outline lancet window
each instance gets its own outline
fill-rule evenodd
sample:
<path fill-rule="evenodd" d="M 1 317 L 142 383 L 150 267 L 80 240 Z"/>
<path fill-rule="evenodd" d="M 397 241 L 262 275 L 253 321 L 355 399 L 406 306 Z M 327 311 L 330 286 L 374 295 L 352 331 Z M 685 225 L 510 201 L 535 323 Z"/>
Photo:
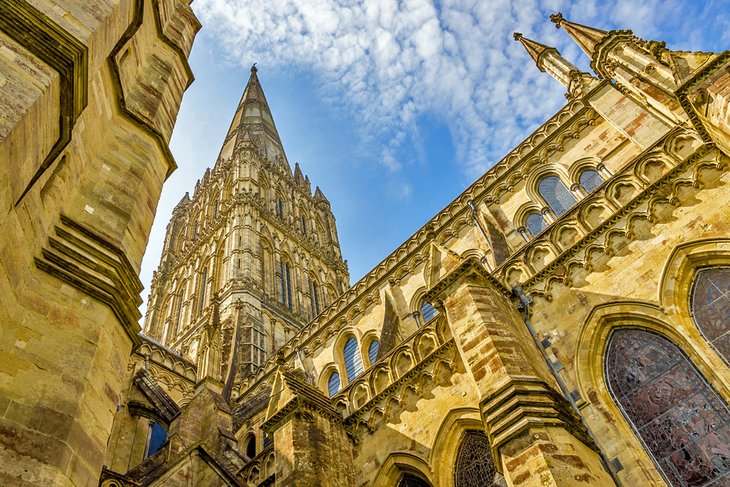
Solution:
<path fill-rule="evenodd" d="M 591 193 L 599 186 L 603 183 L 603 179 L 598 172 L 592 169 L 585 169 L 580 173 L 579 180 L 580 185 L 586 193 Z"/>
<path fill-rule="evenodd" d="M 374 364 L 377 359 L 380 344 L 378 340 L 373 340 L 368 347 L 368 357 L 370 364 Z"/>
<path fill-rule="evenodd" d="M 340 377 L 338 371 L 333 371 L 330 375 L 328 381 L 328 392 L 330 397 L 334 396 L 340 389 Z"/>
<path fill-rule="evenodd" d="M 576 199 L 570 192 L 563 182 L 556 176 L 547 176 L 540 180 L 538 184 L 538 192 L 545 201 L 554 214 L 559 217 L 565 213 L 576 203 Z"/>
<path fill-rule="evenodd" d="M 438 315 L 438 312 L 429 302 L 425 301 L 421 304 L 420 311 L 421 315 L 423 319 L 424 323 L 428 323 L 432 319 Z"/>
<path fill-rule="evenodd" d="M 667 339 L 647 331 L 635 329 L 623 329 L 613 332 L 606 353 L 606 373 L 610 391 L 670 485 L 684 487 L 688 486 L 723 485 L 730 481 L 730 412 L 727 405 L 707 383 L 702 375 L 678 347 Z"/>
<path fill-rule="evenodd" d="M 696 325 L 705 337 L 725 361 L 730 365 L 730 267 L 703 268 L 697 272 L 693 286 L 690 305 L 692 316 Z"/>
<path fill-rule="evenodd" d="M 319 295 L 319 289 L 317 283 L 314 279 L 310 278 L 310 286 L 311 304 L 313 316 L 317 316 L 320 312 Z"/>
<path fill-rule="evenodd" d="M 529 233 L 531 238 L 540 233 L 546 227 L 546 223 L 544 218 L 538 211 L 534 211 L 529 213 L 525 219 L 525 227 Z"/>
<path fill-rule="evenodd" d="M 344 359 L 348 382 L 353 380 L 363 372 L 363 367 L 362 358 L 359 351 L 357 341 L 353 336 L 346 341 L 344 348 Z"/>
<path fill-rule="evenodd" d="M 461 441 L 458 451 L 454 471 L 454 487 L 479 487 L 492 485 L 495 478 L 496 470 L 493 461 L 488 438 L 484 432 L 477 430 L 468 430 Z"/>
<path fill-rule="evenodd" d="M 145 452 L 145 458 L 146 458 L 156 453 L 161 447 L 167 439 L 167 432 L 165 428 L 157 422 L 150 419 Z"/>
<path fill-rule="evenodd" d="M 293 295 L 292 288 L 291 269 L 288 262 L 280 261 L 280 275 L 281 297 L 281 302 L 291 310 L 293 307 Z"/>

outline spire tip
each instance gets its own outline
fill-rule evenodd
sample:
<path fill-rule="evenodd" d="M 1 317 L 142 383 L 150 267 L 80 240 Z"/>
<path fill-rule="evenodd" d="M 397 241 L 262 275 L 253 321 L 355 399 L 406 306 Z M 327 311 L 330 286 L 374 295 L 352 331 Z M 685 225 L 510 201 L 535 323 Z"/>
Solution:
<path fill-rule="evenodd" d="M 513 37 L 515 41 L 519 41 L 523 36 L 522 34 L 518 32 L 514 32 L 513 35 Z"/>
<path fill-rule="evenodd" d="M 554 23 L 556 24 L 556 28 L 559 29 L 564 18 L 561 12 L 556 12 L 558 13 L 552 14 L 550 16 L 550 20 Z"/>
<path fill-rule="evenodd" d="M 252 74 L 255 74 L 257 71 L 256 64 L 258 63 L 254 62 L 251 67 L 250 70 Z"/>

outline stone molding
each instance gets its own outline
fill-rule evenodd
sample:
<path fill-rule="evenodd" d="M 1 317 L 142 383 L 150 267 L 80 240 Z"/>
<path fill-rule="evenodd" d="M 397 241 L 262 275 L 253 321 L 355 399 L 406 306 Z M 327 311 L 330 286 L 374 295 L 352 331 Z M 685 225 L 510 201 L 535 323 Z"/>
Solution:
<path fill-rule="evenodd" d="M 71 133 L 77 119 L 87 104 L 88 96 L 88 48 L 80 41 L 66 31 L 26 0 L 2 0 L 0 4 L 0 30 L 56 71 L 60 79 L 60 101 L 59 136 L 55 143 L 39 166 L 23 191 L 16 199 L 17 206 L 34 184 L 53 163 L 71 140 Z"/>
<path fill-rule="evenodd" d="M 59 224 L 55 226 L 55 236 L 50 236 L 46 247 L 42 249 L 41 256 L 34 259 L 37 267 L 67 283 L 98 301 L 108 305 L 117 317 L 135 346 L 140 344 L 138 319 L 141 317 L 138 308 L 142 301 L 140 295 L 143 288 L 135 270 L 122 250 L 97 233 L 65 216 L 61 215 Z"/>
<path fill-rule="evenodd" d="M 112 76 L 112 80 L 116 95 L 117 106 L 122 114 L 128 119 L 144 130 L 156 143 L 168 166 L 166 177 L 170 176 L 178 166 L 170 149 L 166 138 L 157 127 L 127 107 L 118 59 L 118 55 L 122 50 L 132 39 L 143 23 L 145 0 L 134 0 L 134 11 L 130 24 L 110 53 L 107 59 Z M 147 0 L 152 2 L 154 14 L 155 30 L 159 39 L 176 53 L 179 62 L 185 72 L 187 79 L 187 83 L 183 91 L 193 82 L 194 76 L 188 62 L 186 53 L 171 39 L 163 33 L 159 0 Z M 198 23 L 195 31 L 199 30 L 200 24 Z M 193 15 L 191 19 L 197 20 Z"/>

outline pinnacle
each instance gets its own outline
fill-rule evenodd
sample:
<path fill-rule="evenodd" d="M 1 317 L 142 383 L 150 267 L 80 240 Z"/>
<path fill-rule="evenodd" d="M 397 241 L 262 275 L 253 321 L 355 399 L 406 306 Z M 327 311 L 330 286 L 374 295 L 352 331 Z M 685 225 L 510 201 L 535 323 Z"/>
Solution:
<path fill-rule="evenodd" d="M 568 21 L 563 16 L 559 11 L 558 13 L 550 15 L 550 20 L 556 24 L 556 28 L 562 27 L 574 40 L 583 51 L 591 57 L 593 57 L 595 46 L 606 36 L 608 32 L 603 30 Z"/>
<path fill-rule="evenodd" d="M 524 37 L 521 33 L 515 32 L 513 35 L 514 40 L 520 42 L 534 61 L 535 61 L 539 69 L 544 72 L 545 71 L 540 60 L 541 55 L 548 50 L 554 50 L 556 49 Z"/>

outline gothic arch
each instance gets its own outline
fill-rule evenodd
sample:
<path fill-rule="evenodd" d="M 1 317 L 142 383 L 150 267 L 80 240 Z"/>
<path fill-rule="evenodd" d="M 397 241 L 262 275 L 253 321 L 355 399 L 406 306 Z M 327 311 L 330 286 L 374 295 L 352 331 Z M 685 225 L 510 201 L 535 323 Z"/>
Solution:
<path fill-rule="evenodd" d="M 389 455 L 385 460 L 372 485 L 387 487 L 397 487 L 401 477 L 405 474 L 409 474 L 426 481 L 430 485 L 434 485 L 433 479 L 434 477 L 428 462 L 422 458 L 410 452 L 396 452 Z"/>
<path fill-rule="evenodd" d="M 478 408 L 458 408 L 449 411 L 441 423 L 435 437 L 428 462 L 439 467 L 433 476 L 438 486 L 453 486 L 454 473 L 459 446 L 465 433 L 470 430 L 485 430 Z"/>
<path fill-rule="evenodd" d="M 623 439 L 612 444 L 601 445 L 609 458 L 617 456 L 632 457 L 641 471 L 660 486 L 664 480 L 630 424 L 620 409 L 610 392 L 605 374 L 606 352 L 610 337 L 615 329 L 630 328 L 649 331 L 667 339 L 679 348 L 709 384 L 727 404 L 730 398 L 730 376 L 725 367 L 717 368 L 708 357 L 709 345 L 696 333 L 687 335 L 687 329 L 676 322 L 657 305 L 633 301 L 621 301 L 594 307 L 582 327 L 576 346 L 575 374 L 579 392 L 582 398 L 588 401 L 593 409 L 586 417 L 599 438 L 615 437 Z M 647 482 L 647 478 L 642 476 L 643 482 Z M 604 420 L 590 420 L 599 417 Z"/>
<path fill-rule="evenodd" d="M 569 168 L 568 173 L 569 180 L 571 184 L 576 184 L 580 182 L 578 180 L 580 175 L 584 170 L 589 169 L 593 170 L 600 173 L 598 168 L 601 163 L 600 159 L 596 157 L 586 157 L 577 160 L 573 162 Z"/>

